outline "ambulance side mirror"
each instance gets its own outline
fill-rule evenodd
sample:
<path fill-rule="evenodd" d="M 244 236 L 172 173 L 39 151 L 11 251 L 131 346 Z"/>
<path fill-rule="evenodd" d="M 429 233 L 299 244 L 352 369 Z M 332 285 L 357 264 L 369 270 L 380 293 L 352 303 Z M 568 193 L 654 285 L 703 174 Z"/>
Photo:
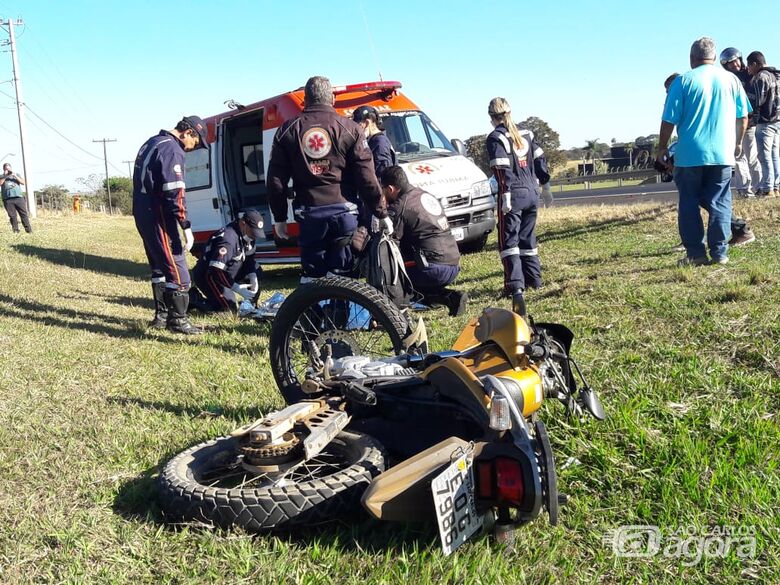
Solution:
<path fill-rule="evenodd" d="M 463 156 L 466 156 L 466 149 L 464 143 L 460 140 L 456 138 L 451 140 L 452 145 L 459 154 Z"/>

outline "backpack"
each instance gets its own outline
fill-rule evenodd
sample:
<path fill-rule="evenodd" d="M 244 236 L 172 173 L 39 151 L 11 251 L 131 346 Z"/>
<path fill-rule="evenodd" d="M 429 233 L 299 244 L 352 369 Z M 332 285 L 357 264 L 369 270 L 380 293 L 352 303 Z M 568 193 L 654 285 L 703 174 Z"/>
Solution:
<path fill-rule="evenodd" d="M 396 242 L 384 232 L 372 234 L 364 251 L 363 262 L 363 272 L 368 283 L 389 298 L 400 308 L 408 307 L 418 296 L 406 271 L 401 253 Z"/>

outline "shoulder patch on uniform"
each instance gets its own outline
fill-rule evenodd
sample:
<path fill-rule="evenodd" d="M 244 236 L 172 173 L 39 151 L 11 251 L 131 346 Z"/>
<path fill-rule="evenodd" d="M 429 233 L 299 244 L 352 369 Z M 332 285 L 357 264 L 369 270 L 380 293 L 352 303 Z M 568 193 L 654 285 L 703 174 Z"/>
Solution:
<path fill-rule="evenodd" d="M 173 171 L 178 174 L 182 173 L 182 169 L 181 165 L 177 163 L 173 167 Z"/>
<path fill-rule="evenodd" d="M 313 127 L 306 131 L 301 138 L 301 144 L 305 154 L 310 157 L 316 159 L 324 158 L 331 151 L 331 142 L 329 134 L 322 127 Z"/>
<path fill-rule="evenodd" d="M 224 256 L 226 255 L 228 251 L 226 247 L 225 248 L 224 246 L 219 248 L 218 253 L 219 256 Z"/>
<path fill-rule="evenodd" d="M 428 193 L 423 193 L 420 199 L 421 204 L 424 209 L 429 213 L 433 215 L 441 215 L 443 211 L 441 204 L 434 196 Z"/>

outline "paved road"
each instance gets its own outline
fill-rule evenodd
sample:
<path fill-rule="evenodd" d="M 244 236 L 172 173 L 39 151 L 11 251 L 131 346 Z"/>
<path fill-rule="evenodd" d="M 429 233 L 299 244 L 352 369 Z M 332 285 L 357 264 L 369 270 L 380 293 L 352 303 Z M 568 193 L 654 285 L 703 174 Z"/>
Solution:
<path fill-rule="evenodd" d="M 553 188 L 554 206 L 577 205 L 623 204 L 628 203 L 655 201 L 664 202 L 677 202 L 678 194 L 674 182 L 665 183 L 618 187 L 602 188 L 596 189 L 558 192 Z"/>

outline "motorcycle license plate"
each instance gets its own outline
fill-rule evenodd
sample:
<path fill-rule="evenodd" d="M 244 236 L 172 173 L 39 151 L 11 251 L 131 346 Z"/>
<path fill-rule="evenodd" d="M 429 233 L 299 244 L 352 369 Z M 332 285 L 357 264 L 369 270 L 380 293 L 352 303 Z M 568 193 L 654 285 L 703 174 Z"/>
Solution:
<path fill-rule="evenodd" d="M 431 483 L 443 553 L 449 555 L 477 532 L 481 530 L 485 520 L 484 516 L 477 513 L 475 504 L 472 459 L 469 453 L 464 453 L 456 459 L 439 475 Z"/>
<path fill-rule="evenodd" d="M 456 241 L 461 241 L 463 240 L 465 236 L 464 229 L 459 227 L 455 227 L 457 228 L 451 228 L 451 231 L 450 229 L 452 235 Z"/>

